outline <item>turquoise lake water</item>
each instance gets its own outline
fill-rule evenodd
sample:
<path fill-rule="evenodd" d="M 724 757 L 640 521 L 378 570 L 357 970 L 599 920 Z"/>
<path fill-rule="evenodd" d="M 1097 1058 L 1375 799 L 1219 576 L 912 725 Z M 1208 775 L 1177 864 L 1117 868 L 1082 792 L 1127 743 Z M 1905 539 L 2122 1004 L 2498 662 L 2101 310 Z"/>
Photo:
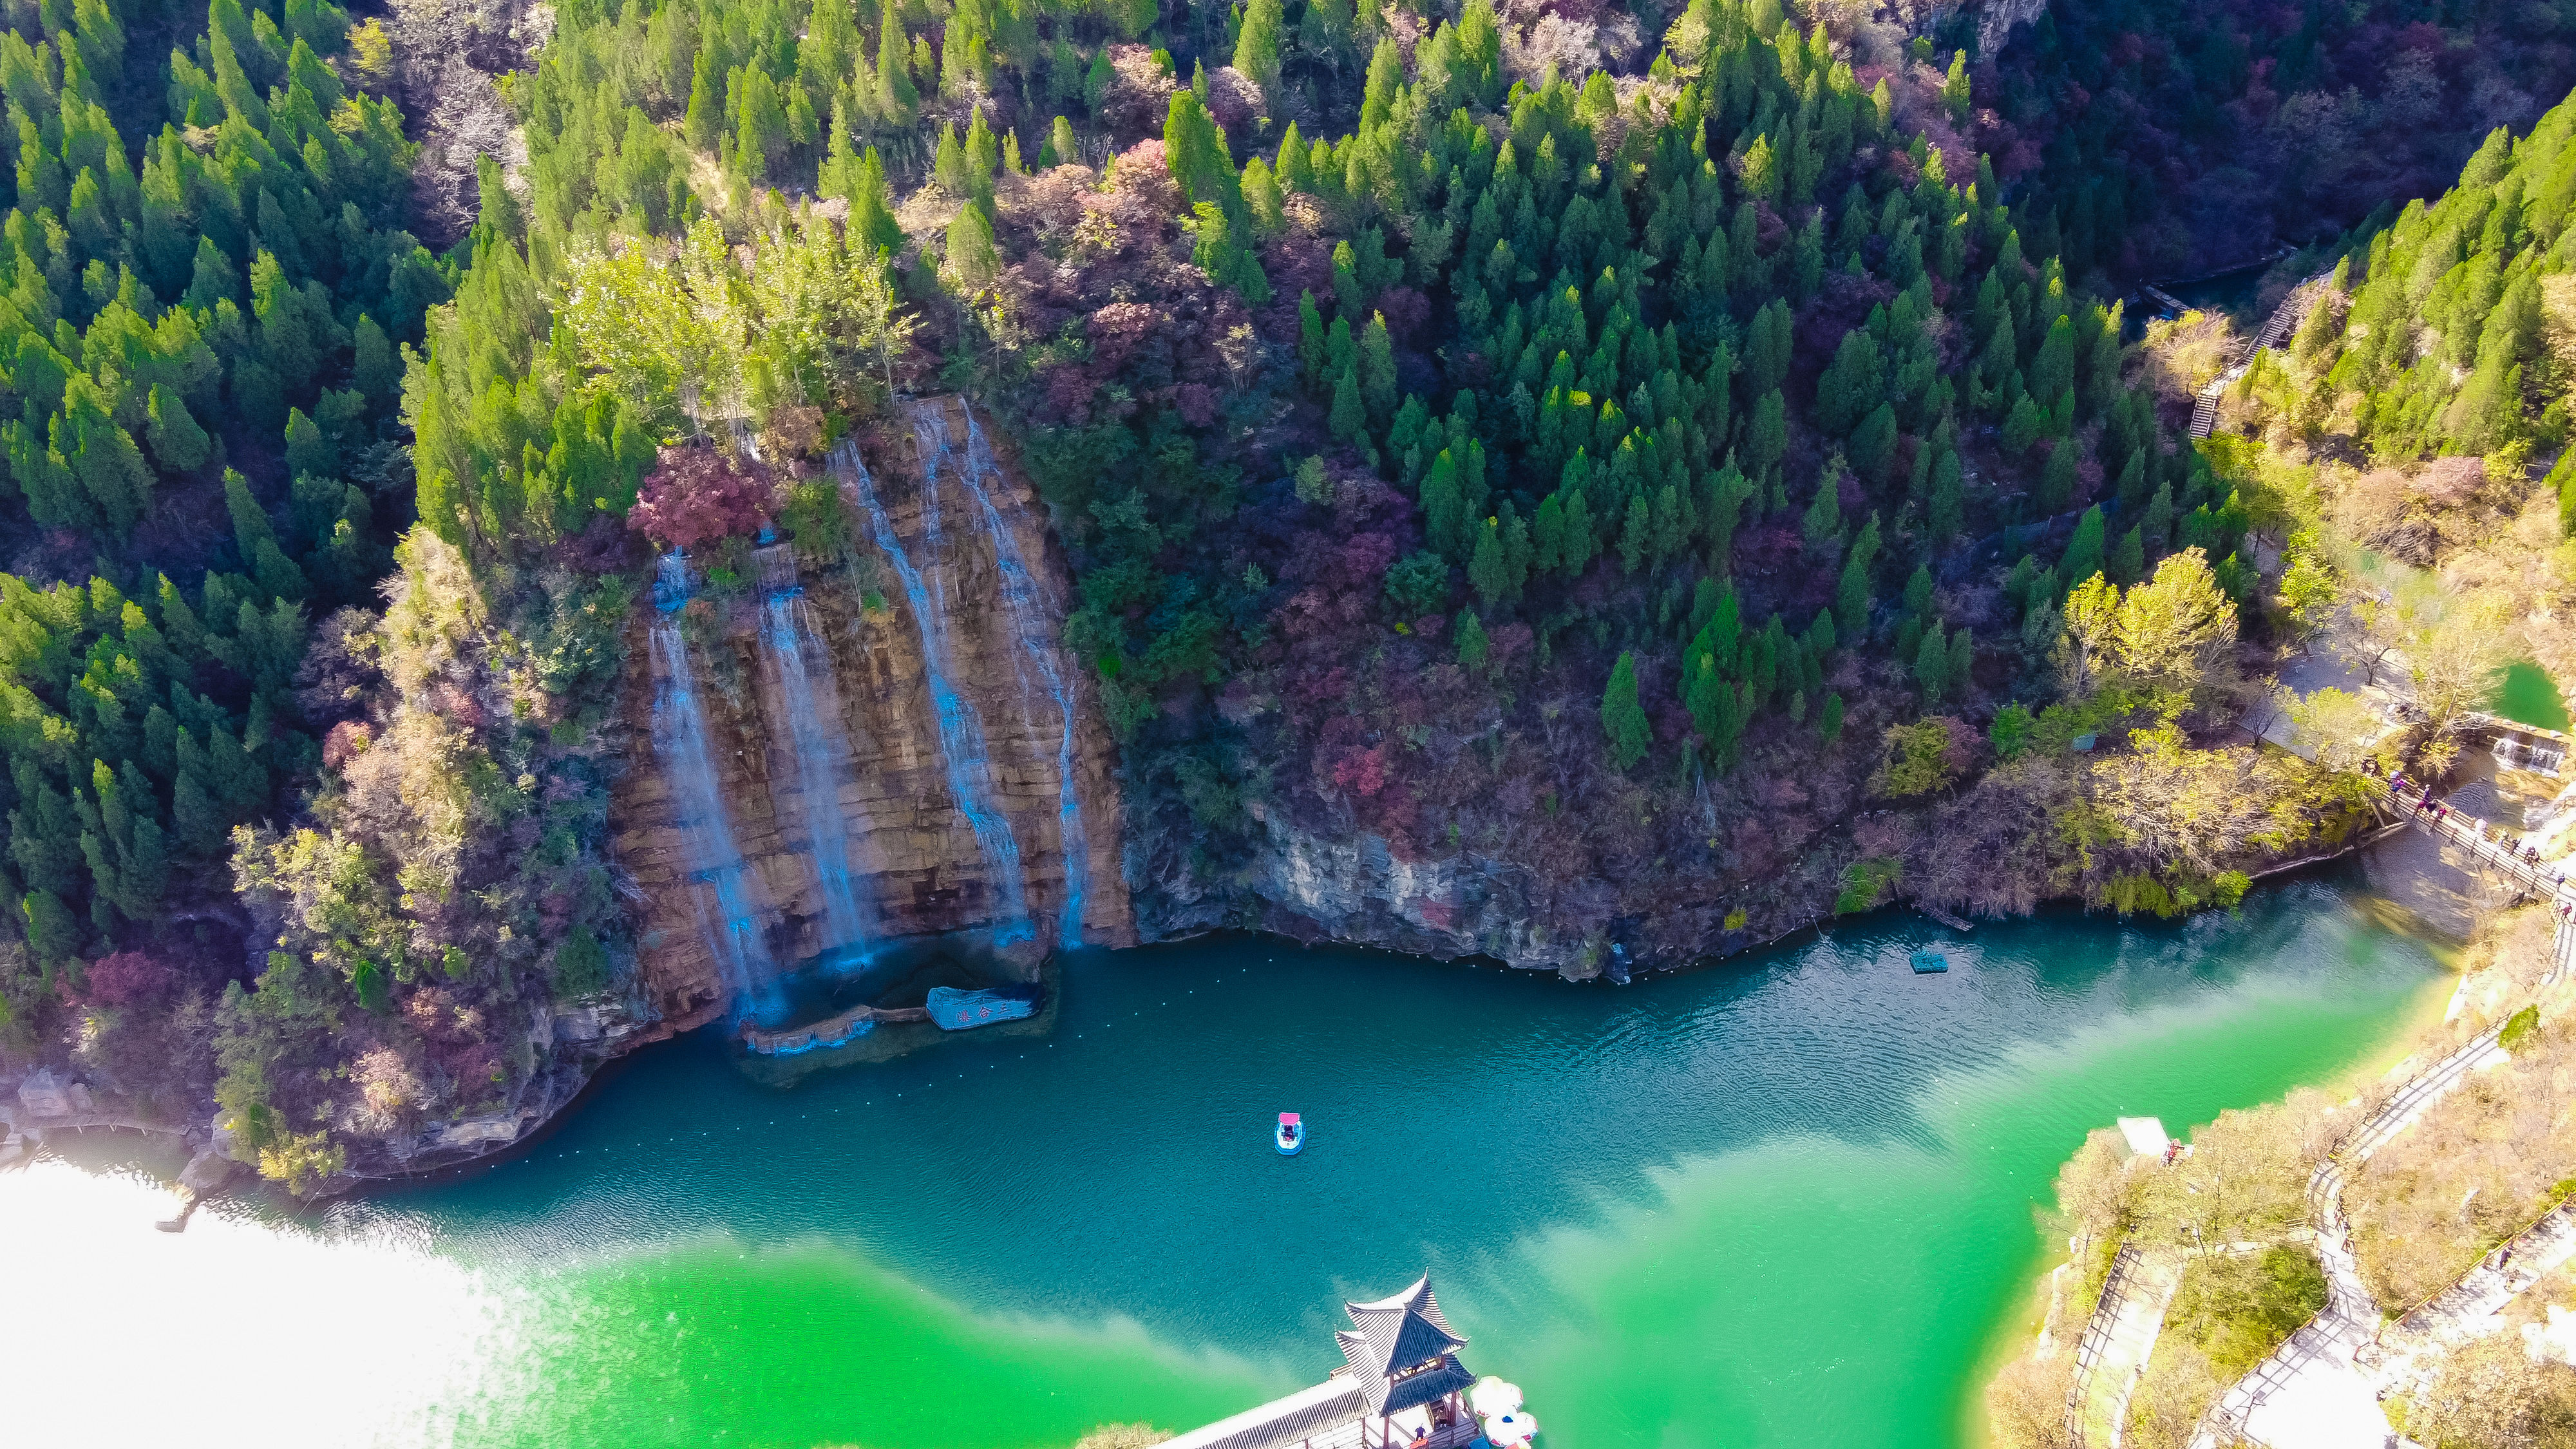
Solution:
<path fill-rule="evenodd" d="M 474 1176 L 393 1190 L 300 1217 L 220 1203 L 177 1239 L 148 1232 L 167 1201 L 137 1182 L 52 1164 L 0 1178 L 0 1234 L 57 1245 L 16 1270 L 32 1312 L 0 1315 L 0 1356 L 21 1384 L 44 1384 L 30 1442 L 140 1442 L 171 1425 L 195 1378 L 242 1411 L 185 1415 L 192 1443 L 308 1444 L 1045 1446 L 1112 1419 L 1185 1428 L 1315 1380 L 1333 1365 L 1339 1300 L 1390 1293 L 1428 1266 L 1472 1368 L 1519 1382 L 1550 1446 L 1954 1446 L 1965 1440 L 1976 1374 L 1998 1330 L 2021 1314 L 2042 1248 L 2032 1211 L 2083 1134 L 2121 1114 L 2160 1114 L 2173 1129 L 2374 1062 L 2445 977 L 2424 947 L 2381 931 L 2343 885 L 2313 881 L 2258 894 L 2240 915 L 2143 928 L 2065 914 L 1953 936 L 1913 917 L 1882 916 L 1804 945 L 1622 989 L 1243 937 L 1073 958 L 1045 1036 L 954 1039 L 901 1059 L 818 1075 L 787 1092 L 753 1083 L 706 1037 L 644 1052 L 526 1157 Z M 116 1388 L 137 1353 L 163 1366 L 178 1397 L 156 1407 Z M 1279 1110 L 1303 1112 L 1312 1144 L 1295 1160 L 1270 1148 Z M 1906 952 L 1938 938 L 1952 970 L 1917 978 Z"/>

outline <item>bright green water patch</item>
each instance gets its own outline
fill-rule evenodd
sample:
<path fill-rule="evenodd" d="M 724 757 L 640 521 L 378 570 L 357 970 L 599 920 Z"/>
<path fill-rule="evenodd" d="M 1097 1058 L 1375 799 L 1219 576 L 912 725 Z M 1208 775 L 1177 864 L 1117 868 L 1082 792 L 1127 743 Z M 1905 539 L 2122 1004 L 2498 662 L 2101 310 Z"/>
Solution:
<path fill-rule="evenodd" d="M 172 1363 L 216 1402 L 240 1391 L 240 1359 L 206 1350 L 207 1326 L 232 1323 L 263 1362 L 328 1376 L 313 1398 L 265 1397 L 258 1416 L 189 1415 L 192 1441 L 267 1444 L 1045 1446 L 1112 1418 L 1188 1427 L 1323 1375 L 1338 1297 L 1382 1294 L 1429 1264 L 1474 1368 L 1521 1382 L 1552 1446 L 1956 1446 L 1985 1343 L 2018 1301 L 2041 1246 L 2030 1214 L 2083 1132 L 2128 1112 L 2180 1127 L 2370 1058 L 2439 978 L 2421 948 L 2374 928 L 2338 889 L 2313 882 L 2258 896 L 2243 915 L 2142 930 L 2064 916 L 1948 940 L 1949 975 L 1914 977 L 1904 955 L 1937 930 L 1891 917 L 1764 960 L 1618 989 L 1238 938 L 1074 960 L 1052 1036 L 954 1043 L 775 1091 L 751 1084 L 705 1039 L 649 1052 L 529 1158 L 483 1175 L 330 1208 L 306 1225 L 236 1211 L 171 1239 L 148 1233 L 141 1190 L 61 1170 L 0 1179 L 0 1234 L 52 1244 L 23 1313 L 0 1314 L 0 1360 L 71 1405 L 48 1443 L 99 1439 L 102 1411 L 168 1424 L 117 1393 L 118 1362 Z M 131 1198 L 125 1213 L 47 1208 L 54 1181 Z M 1278 1158 L 1267 1135 L 1277 1110 L 1303 1111 L 1313 1134 L 1303 1157 Z"/>
<path fill-rule="evenodd" d="M 2524 660 L 2509 665 L 2502 674 L 2490 707 L 2498 716 L 2526 725 L 2563 732 L 2569 730 L 2571 721 L 2563 694 L 2544 669 L 2535 662 Z"/>

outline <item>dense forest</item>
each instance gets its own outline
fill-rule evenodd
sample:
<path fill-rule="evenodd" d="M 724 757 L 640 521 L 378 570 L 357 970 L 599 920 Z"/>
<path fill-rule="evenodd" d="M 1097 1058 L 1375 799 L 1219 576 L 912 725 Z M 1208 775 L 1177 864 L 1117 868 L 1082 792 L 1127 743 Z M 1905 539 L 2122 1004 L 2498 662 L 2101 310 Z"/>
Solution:
<path fill-rule="evenodd" d="M 2139 71 L 2126 41 L 2099 110 L 2042 136 L 2039 99 L 2113 62 L 2064 14 L 1942 69 L 1929 47 L 1869 17 L 1701 0 L 1666 12 L 1564 3 L 574 0 L 465 52 L 503 56 L 460 98 L 439 27 L 214 0 L 202 26 L 114 0 L 11 8 L 0 58 L 15 184 L 1 424 L 13 940 L 0 960 L 0 1048 L 12 1061 L 70 1061 L 137 1111 L 189 1120 L 210 1095 L 237 1151 L 298 1188 L 382 1168 L 399 1140 L 517 1099 L 564 1066 L 546 1025 L 558 1004 L 616 997 L 636 951 L 606 843 L 611 710 L 655 549 L 684 546 L 737 586 L 752 538 L 774 528 L 806 552 L 845 553 L 852 531 L 810 460 L 843 438 L 873 445 L 898 394 L 965 390 L 1013 435 L 1072 560 L 1067 643 L 1091 674 L 1121 750 L 1139 916 L 1169 924 L 1264 924 L 1258 863 L 1284 837 L 1364 837 L 1537 882 L 1570 975 L 1750 945 L 1828 913 L 1911 899 L 1994 914 L 2068 895 L 2124 913 L 2231 903 L 2263 864 L 2351 823 L 2354 760 L 2309 762 L 2229 735 L 2312 600 L 2280 580 L 2323 555 L 2258 448 L 2193 445 L 2169 367 L 2124 344 L 2122 307 L 2084 289 L 2192 176 L 2229 156 L 2236 67 L 2208 94 Z M 2344 276 L 2437 320 L 2435 344 L 2376 336 L 2336 384 L 2368 402 L 2373 435 L 2408 456 L 2483 438 L 2543 386 L 2534 333 L 2454 320 L 2545 294 L 2555 171 L 2497 173 L 2532 221 L 2407 213 Z M 2121 203 L 2068 186 L 2112 140 L 2195 138 L 2137 171 L 2167 188 Z"/>
<path fill-rule="evenodd" d="M 2168 6 L 2116 0 L 2100 4 L 2050 5 L 1991 54 L 1974 55 L 1974 107 L 1959 106 L 1963 132 L 1992 157 L 2034 255 L 2061 254 L 2071 277 L 2178 277 L 2264 258 L 2276 245 L 2315 246 L 2443 187 L 2469 152 L 2495 127 L 2526 127 L 2576 83 L 2576 15 L 2559 5 L 2440 4 L 2387 0 L 2350 4 Z M 1981 14 L 1964 8 L 1935 30 L 1937 39 L 1975 48 Z"/>

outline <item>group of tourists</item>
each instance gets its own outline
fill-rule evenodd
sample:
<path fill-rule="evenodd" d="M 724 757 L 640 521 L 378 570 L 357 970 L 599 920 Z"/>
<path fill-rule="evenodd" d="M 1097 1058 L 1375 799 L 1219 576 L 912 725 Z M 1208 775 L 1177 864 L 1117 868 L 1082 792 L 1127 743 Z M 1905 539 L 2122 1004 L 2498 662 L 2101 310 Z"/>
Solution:
<path fill-rule="evenodd" d="M 2412 782 L 2401 772 L 2391 771 L 2385 781 L 2391 799 L 2402 806 L 2430 816 L 2437 824 L 2449 822 L 2455 813 L 2446 803 L 2433 799 L 2434 784 Z M 2540 848 L 2530 837 L 2512 837 L 2499 830 L 2494 837 L 2495 843 L 2539 877 Z M 2562 898 L 2554 902 L 2554 914 L 2563 919 L 2576 918 L 2576 903 Z M 2473 817 L 2460 815 L 2462 827 L 2487 840 L 2487 825 Z M 2552 870 L 2546 876 L 2562 897 L 2568 880 L 2563 870 Z M 2364 774 L 2376 776 L 2379 772 L 2376 761 L 2364 761 Z"/>

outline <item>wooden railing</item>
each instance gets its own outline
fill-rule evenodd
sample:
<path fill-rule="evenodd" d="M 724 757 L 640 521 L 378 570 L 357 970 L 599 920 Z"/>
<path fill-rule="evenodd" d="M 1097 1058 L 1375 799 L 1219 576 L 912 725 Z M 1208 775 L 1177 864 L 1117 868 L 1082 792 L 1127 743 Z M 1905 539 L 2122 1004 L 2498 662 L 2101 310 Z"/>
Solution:
<path fill-rule="evenodd" d="M 1297 1449 L 1410 1449 L 1416 1442 L 1404 1432 L 1395 1428 L 1390 1420 L 1352 1420 L 1320 1435 L 1297 1441 Z M 1473 1418 L 1462 1415 L 1458 1422 L 1436 1428 L 1421 1443 L 1424 1449 L 1458 1449 L 1479 1442 L 1482 1437 Z"/>
<path fill-rule="evenodd" d="M 2520 896 L 2549 904 L 2554 918 L 2553 965 L 2543 983 L 2558 980 L 2576 964 L 2576 889 L 2563 869 L 2537 860 L 2534 848 L 2508 844 L 2508 832 L 2407 787 L 2402 778 L 2394 785 L 2373 777 L 2365 777 L 2376 795 L 2394 814 L 2437 838 L 2466 850 L 2479 866 L 2480 875 L 2501 879 Z"/>

